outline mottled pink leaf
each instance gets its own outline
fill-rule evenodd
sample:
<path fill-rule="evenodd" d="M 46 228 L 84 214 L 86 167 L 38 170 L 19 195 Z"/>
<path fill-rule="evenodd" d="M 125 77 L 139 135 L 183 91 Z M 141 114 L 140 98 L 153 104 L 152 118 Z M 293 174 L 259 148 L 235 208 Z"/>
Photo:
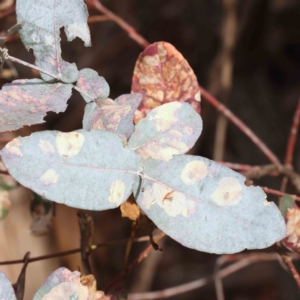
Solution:
<path fill-rule="evenodd" d="M 166 42 L 157 42 L 147 47 L 140 55 L 136 63 L 132 80 L 132 92 L 141 93 L 143 97 L 142 101 L 135 114 L 134 122 L 136 123 L 145 117 L 148 111 L 162 104 L 175 101 L 186 102 L 192 105 L 197 112 L 200 113 L 200 94 L 199 87 L 196 76 L 191 68 L 180 52 L 177 51 L 174 46 Z"/>
<path fill-rule="evenodd" d="M 67 104 L 66 104 L 72 93 L 72 84 L 52 83 L 54 84 L 47 83 L 39 79 L 33 79 L 29 80 L 25 80 L 16 80 L 9 84 L 4 85 L 0 93 L 0 132 L 16 130 L 26 125 L 30 126 L 34 124 L 44 123 L 43 119 L 48 111 L 53 111 L 57 113 L 65 111 Z"/>
<path fill-rule="evenodd" d="M 91 69 L 86 68 L 79 71 L 79 77 L 76 86 L 81 89 L 84 93 L 81 94 L 84 99 L 89 104 L 92 100 L 96 100 L 105 99 L 109 96 L 109 92 L 110 92 L 109 86 L 105 79 L 103 77 L 99 76 L 97 72 Z"/>
<path fill-rule="evenodd" d="M 127 139 L 131 136 L 134 127 L 133 122 L 133 115 L 141 100 L 141 94 L 128 94 L 120 96 L 114 101 L 111 99 L 107 99 L 94 102 L 86 105 L 84 117 L 83 122 L 83 129 L 90 130 L 95 129 L 102 130 L 106 130 L 114 133 L 124 137 Z"/>

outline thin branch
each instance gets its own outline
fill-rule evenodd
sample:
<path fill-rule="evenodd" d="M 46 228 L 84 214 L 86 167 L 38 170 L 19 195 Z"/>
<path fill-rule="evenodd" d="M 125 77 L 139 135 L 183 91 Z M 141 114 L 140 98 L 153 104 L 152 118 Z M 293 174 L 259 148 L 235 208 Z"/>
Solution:
<path fill-rule="evenodd" d="M 0 174 L 5 175 L 11 175 L 7 172 L 9 171 L 1 170 L 0 169 Z"/>
<path fill-rule="evenodd" d="M 203 87 L 199 86 L 200 91 L 202 96 L 221 113 L 223 114 L 234 124 L 257 146 L 265 155 L 271 162 L 277 165 L 281 165 L 279 160 L 276 156 L 259 137 L 242 121 L 230 111 L 227 107 L 222 104 L 206 90 Z"/>
<path fill-rule="evenodd" d="M 60 257 L 77 253 L 78 253 L 82 250 L 80 248 L 74 249 L 66 251 L 35 257 L 28 259 L 28 263 L 34 262 L 42 260 L 49 259 L 57 257 Z M 125 244 L 127 243 L 128 239 L 124 239 L 122 240 L 109 242 L 105 243 L 101 243 L 96 245 L 93 245 L 92 250 L 95 250 L 99 248 L 106 247 L 116 246 L 120 245 Z M 0 265 L 7 265 L 24 263 L 24 259 L 18 259 L 20 260 L 15 260 L 0 262 Z M 145 242 L 150 241 L 150 240 L 149 236 L 146 236 L 134 239 L 134 243 L 141 242 Z"/>
<path fill-rule="evenodd" d="M 292 261 L 292 257 L 291 257 L 283 252 L 283 251 L 279 246 L 275 245 L 274 246 L 274 247 L 278 253 L 281 257 L 284 263 L 285 263 L 294 279 L 297 284 L 299 289 L 300 289 L 300 278 L 299 274 Z"/>
<path fill-rule="evenodd" d="M 149 245 L 131 264 L 118 276 L 102 290 L 106 293 L 110 291 L 110 289 L 120 282 L 123 278 L 125 278 L 128 273 L 139 263 L 145 258 L 147 257 L 149 253 L 153 250 L 153 246 L 151 245 Z M 155 242 L 157 243 L 161 240 L 166 236 L 164 233 L 163 233 L 156 237 Z"/>
<path fill-rule="evenodd" d="M 106 21 L 111 20 L 108 16 L 104 15 L 96 15 L 94 16 L 90 16 L 88 19 L 88 23 L 93 23 Z"/>
<path fill-rule="evenodd" d="M 281 196 L 288 195 L 292 197 L 295 201 L 300 201 L 300 197 L 295 195 L 288 194 L 277 190 L 271 189 L 267 187 L 260 187 L 268 194 L 272 194 L 277 196 Z"/>
<path fill-rule="evenodd" d="M 238 271 L 254 263 L 262 261 L 269 261 L 278 260 L 278 255 L 275 253 L 268 253 L 270 254 L 262 253 L 254 253 L 254 255 L 248 254 L 247 257 L 232 264 L 219 271 L 217 274 L 205 277 L 188 283 L 169 288 L 163 290 L 145 293 L 136 293 L 128 295 L 128 300 L 141 300 L 163 299 L 178 295 L 184 293 L 189 292 L 193 290 L 198 289 L 214 281 L 216 277 L 221 278 L 225 278 Z"/>
<path fill-rule="evenodd" d="M 0 19 L 3 18 L 12 13 L 15 11 L 15 7 L 14 5 L 9 8 L 0 12 Z"/>
<path fill-rule="evenodd" d="M 122 18 L 115 14 L 104 6 L 100 1 L 96 0 L 89 0 L 87 1 L 86 1 L 91 7 L 98 11 L 102 13 L 121 27 L 124 31 L 128 33 L 129 37 L 131 38 L 138 43 L 141 47 L 146 48 L 149 44 L 149 42 L 142 36 L 131 26 L 125 21 Z"/>
<path fill-rule="evenodd" d="M 300 119 L 300 99 L 299 99 L 297 108 L 295 113 L 294 116 L 292 124 L 289 138 L 287 146 L 285 161 L 285 164 L 292 165 L 293 156 L 296 142 L 299 125 Z"/>
<path fill-rule="evenodd" d="M 13 139 L 11 138 L 0 138 L 0 144 L 5 144 L 11 141 Z"/>

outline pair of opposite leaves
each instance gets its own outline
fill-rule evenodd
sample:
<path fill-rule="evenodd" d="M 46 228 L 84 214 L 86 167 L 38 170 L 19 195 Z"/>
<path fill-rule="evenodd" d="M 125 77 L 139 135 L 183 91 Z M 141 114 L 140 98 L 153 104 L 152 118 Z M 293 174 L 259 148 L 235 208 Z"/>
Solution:
<path fill-rule="evenodd" d="M 277 207 L 272 203 L 266 201 L 264 192 L 257 187 L 243 185 L 246 178 L 231 170 L 205 158 L 182 154 L 191 149 L 201 133 L 202 125 L 201 118 L 191 105 L 183 102 L 171 102 L 158 107 L 148 112 L 147 117 L 133 126 L 133 115 L 142 98 L 137 94 L 124 95 L 113 101 L 107 98 L 107 92 L 103 94 L 106 84 L 103 78 L 97 77 L 92 90 L 88 80 L 78 81 L 82 88 L 91 93 L 95 93 L 95 87 L 99 87 L 97 95 L 102 95 L 94 102 L 87 104 L 83 124 L 84 129 L 69 133 L 63 133 L 55 131 L 47 131 L 35 133 L 28 137 L 13 139 L 1 152 L 2 158 L 11 175 L 22 184 L 50 200 L 84 209 L 103 210 L 118 207 L 133 193 L 139 206 L 155 224 L 167 234 L 185 246 L 203 251 L 217 253 L 231 253 L 240 251 L 246 248 L 250 249 L 267 247 L 285 236 L 285 223 Z M 84 70 L 87 74 L 82 78 L 87 79 L 91 74 L 91 70 Z"/>

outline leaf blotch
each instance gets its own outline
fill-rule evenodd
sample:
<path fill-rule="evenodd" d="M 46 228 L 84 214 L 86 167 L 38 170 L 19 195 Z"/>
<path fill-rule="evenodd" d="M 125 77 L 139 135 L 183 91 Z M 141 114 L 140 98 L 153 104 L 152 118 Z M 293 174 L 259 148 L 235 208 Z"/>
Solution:
<path fill-rule="evenodd" d="M 177 122 L 178 118 L 174 115 L 181 107 L 183 105 L 179 102 L 174 102 L 173 105 L 168 105 L 160 106 L 159 109 L 153 109 L 153 112 L 156 112 L 155 116 L 150 118 L 150 121 L 155 119 L 156 128 L 158 131 L 163 132 L 167 131 L 168 129 L 172 127 L 173 124 Z"/>
<path fill-rule="evenodd" d="M 57 173 L 52 169 L 50 169 L 46 171 L 40 178 L 41 182 L 46 185 L 54 184 L 57 183 L 59 177 Z"/>
<path fill-rule="evenodd" d="M 55 150 L 53 146 L 49 141 L 45 140 L 40 140 L 39 143 L 39 147 L 43 153 L 49 155 L 54 154 Z"/>
<path fill-rule="evenodd" d="M 170 216 L 175 217 L 181 214 L 185 217 L 189 217 L 196 212 L 196 203 L 188 198 L 183 194 L 179 192 L 172 190 L 172 189 L 160 184 L 154 183 L 152 187 L 148 187 L 143 194 L 142 202 L 145 207 L 149 209 L 152 205 L 156 203 Z"/>
<path fill-rule="evenodd" d="M 111 185 L 110 190 L 109 202 L 114 203 L 118 206 L 123 202 L 126 187 L 123 181 L 119 180 L 115 180 Z"/>
<path fill-rule="evenodd" d="M 197 160 L 189 162 L 185 165 L 181 173 L 181 178 L 184 183 L 188 185 L 192 185 L 196 183 L 198 181 L 203 179 L 207 176 L 208 170 L 207 165 L 202 161 Z"/>
<path fill-rule="evenodd" d="M 15 139 L 8 143 L 5 147 L 6 148 L 8 153 L 14 155 L 21 157 L 23 156 L 23 154 L 20 149 L 21 144 L 19 140 L 16 137 Z"/>
<path fill-rule="evenodd" d="M 223 177 L 219 182 L 217 189 L 211 194 L 211 199 L 216 203 L 221 206 L 226 206 L 237 205 L 241 199 L 242 197 L 242 187 L 240 183 L 236 178 L 230 177 Z"/>
<path fill-rule="evenodd" d="M 80 151 L 84 143 L 84 137 L 82 134 L 75 132 L 71 132 L 69 133 L 59 133 L 56 138 L 56 147 L 60 155 L 65 157 L 69 157 L 77 155 Z"/>

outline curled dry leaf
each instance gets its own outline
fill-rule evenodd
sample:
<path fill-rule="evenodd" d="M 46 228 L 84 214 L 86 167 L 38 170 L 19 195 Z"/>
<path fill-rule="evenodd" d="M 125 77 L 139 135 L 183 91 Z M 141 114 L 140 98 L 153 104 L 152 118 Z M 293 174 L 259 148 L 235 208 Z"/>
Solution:
<path fill-rule="evenodd" d="M 7 300 L 15 300 L 17 299 L 14 292 L 12 285 L 9 280 L 4 273 L 0 271 L 0 299 Z"/>
<path fill-rule="evenodd" d="M 184 58 L 171 44 L 164 42 L 157 42 L 147 47 L 140 55 L 136 63 L 132 80 L 132 92 L 142 94 L 142 101 L 135 114 L 134 122 L 136 123 L 145 117 L 148 111 L 162 104 L 175 101 L 186 102 L 192 105 L 197 112 L 200 113 L 200 100 L 201 100 L 198 82 L 196 76 L 186 60 Z"/>
<path fill-rule="evenodd" d="M 51 84 L 38 79 L 33 79 L 17 80 L 9 84 L 5 84 L 0 92 L 0 132 L 16 130 L 26 125 L 30 126 L 34 124 L 44 123 L 43 119 L 48 111 L 53 111 L 57 113 L 65 111 L 67 104 L 66 104 L 72 93 L 72 85 L 70 84 L 55 83 Z"/>
<path fill-rule="evenodd" d="M 266 201 L 266 196 L 260 187 L 245 186 L 245 177 L 225 167 L 205 158 L 188 155 L 176 155 L 172 160 L 165 162 L 149 159 L 144 162 L 144 191 L 140 189 L 138 179 L 135 184 L 135 195 L 137 199 L 137 203 L 149 218 L 163 231 L 177 241 L 185 246 L 201 251 L 220 254 L 225 253 L 233 253 L 248 249 L 258 249 L 265 248 L 284 238 L 286 233 L 284 220 L 280 212 L 274 203 Z"/>
<path fill-rule="evenodd" d="M 81 300 L 89 300 L 88 293 L 88 288 L 82 285 L 80 281 L 80 273 L 77 271 L 72 272 L 65 268 L 59 268 L 54 272 L 50 275 L 43 285 L 42 285 L 34 296 L 33 300 L 41 300 L 39 299 L 48 300 L 54 300 L 59 299 L 70 300 L 74 299 Z"/>
<path fill-rule="evenodd" d="M 136 202 L 133 196 L 132 195 L 120 206 L 122 217 L 124 218 L 128 218 L 133 221 L 137 221 L 141 214 L 141 211 Z"/>
<path fill-rule="evenodd" d="M 100 291 L 97 291 L 96 284 L 96 280 L 94 276 L 95 275 L 90 274 L 90 275 L 81 276 L 81 283 L 82 285 L 87 287 L 88 289 L 88 300 L 110 300 L 112 299 L 108 296 L 105 296 L 104 292 Z"/>
<path fill-rule="evenodd" d="M 200 116 L 188 103 L 172 102 L 173 103 L 168 103 L 151 110 L 147 115 L 147 117 L 136 124 L 135 130 L 130 139 L 128 145 L 129 148 L 136 151 L 143 159 L 151 158 L 159 160 L 167 161 L 171 159 L 173 155 L 186 153 L 192 148 L 202 132 L 202 121 Z"/>
<path fill-rule="evenodd" d="M 38 132 L 23 138 L 19 137 L 8 143 L 1 152 L 2 160 L 12 176 L 19 182 L 47 199 L 78 208 L 93 210 L 102 210 L 116 208 L 130 196 L 135 178 L 138 177 L 141 160 L 132 150 L 124 148 L 121 138 L 111 132 L 97 130 L 91 131 L 79 130 L 75 132 L 65 133 L 54 131 Z M 98 191 L 101 184 L 101 192 Z"/>
<path fill-rule="evenodd" d="M 25 0 L 18 0 L 16 4 L 17 22 L 23 24 L 20 34 L 21 40 L 27 49 L 33 49 L 36 60 L 36 65 L 41 68 L 55 75 L 61 77 L 62 82 L 70 83 L 75 82 L 78 78 L 78 71 L 76 65 L 68 63 L 61 58 L 60 35 L 60 27 L 64 28 L 68 41 L 71 41 L 77 37 L 81 38 L 84 42 L 86 46 L 90 46 L 91 42 L 89 29 L 87 24 L 88 12 L 83 0 L 46 0 L 48 1 L 40 0 L 31 1 Z M 54 80 L 49 76 L 41 73 L 43 80 Z"/>
<path fill-rule="evenodd" d="M 85 94 L 81 94 L 84 99 L 87 103 L 91 103 L 91 99 L 97 100 L 106 99 L 109 95 L 110 89 L 108 84 L 104 78 L 100 76 L 99 76 L 97 72 L 91 69 L 87 68 L 86 68 L 79 71 L 79 77 L 77 83 L 76 82 L 77 87 L 81 89 Z M 89 97 L 85 96 L 88 95 Z"/>
<path fill-rule="evenodd" d="M 86 105 L 84 117 L 83 122 L 83 129 L 90 130 L 95 129 L 102 130 L 106 130 L 112 132 L 121 136 L 125 141 L 130 137 L 132 133 L 134 128 L 133 121 L 133 116 L 136 109 L 141 101 L 141 94 L 128 94 L 120 96 L 114 101 L 111 99 L 107 99 L 94 102 Z"/>

